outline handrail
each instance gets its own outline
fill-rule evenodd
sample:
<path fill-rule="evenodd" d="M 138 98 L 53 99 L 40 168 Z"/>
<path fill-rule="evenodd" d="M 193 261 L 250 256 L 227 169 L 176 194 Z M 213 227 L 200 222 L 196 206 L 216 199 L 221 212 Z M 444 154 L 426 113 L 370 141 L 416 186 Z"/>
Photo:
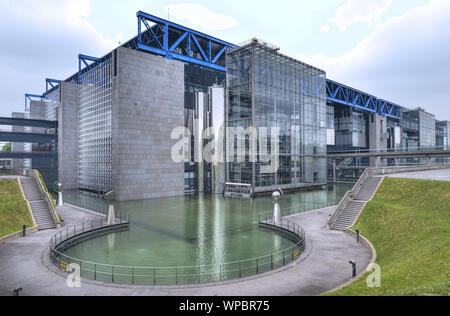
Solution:
<path fill-rule="evenodd" d="M 370 168 L 366 168 L 365 170 L 356 183 L 352 189 L 346 193 L 340 202 L 336 209 L 331 216 L 328 222 L 329 226 L 333 225 L 337 218 L 343 210 L 350 199 L 352 197 L 360 190 L 363 184 L 367 179 L 369 176 L 369 172 Z"/>
<path fill-rule="evenodd" d="M 264 217 L 260 218 L 260 225 L 265 225 L 270 226 L 284 230 L 295 235 L 298 240 L 297 242 L 299 242 L 303 243 L 303 251 L 305 247 L 305 239 L 306 234 L 303 228 L 298 224 L 285 218 L 281 218 L 280 222 L 278 223 L 274 221 L 272 217 L 267 217 L 267 214 L 266 217 Z"/>
<path fill-rule="evenodd" d="M 163 267 L 146 267 L 103 264 L 74 258 L 63 254 L 59 248 L 72 239 L 90 232 L 99 231 L 130 223 L 122 220 L 116 225 L 105 225 L 102 220 L 88 222 L 62 230 L 53 236 L 50 241 L 50 250 L 49 255 L 51 262 L 61 269 L 68 271 L 70 264 L 74 263 L 79 265 L 81 277 L 106 282 L 129 284 L 156 285 L 171 285 L 186 284 L 207 283 L 241 278 L 255 275 L 274 270 L 286 265 L 298 258 L 305 248 L 304 230 L 297 224 L 284 220 L 280 228 L 290 231 L 298 236 L 299 241 L 290 247 L 271 254 L 254 258 L 217 264 L 193 266 Z"/>
<path fill-rule="evenodd" d="M 296 207 L 284 208 L 280 210 L 281 212 L 281 216 L 283 217 L 295 215 L 307 212 L 325 208 L 333 206 L 334 205 L 330 205 L 330 203 L 326 202 L 308 202 L 303 204 L 303 209 L 299 210 L 300 207 Z M 273 210 L 266 210 L 268 211 L 264 211 L 259 214 L 259 222 L 261 222 L 263 217 L 268 218 L 270 218 L 273 214 Z M 309 207 L 307 208 L 304 206 L 308 205 Z"/>

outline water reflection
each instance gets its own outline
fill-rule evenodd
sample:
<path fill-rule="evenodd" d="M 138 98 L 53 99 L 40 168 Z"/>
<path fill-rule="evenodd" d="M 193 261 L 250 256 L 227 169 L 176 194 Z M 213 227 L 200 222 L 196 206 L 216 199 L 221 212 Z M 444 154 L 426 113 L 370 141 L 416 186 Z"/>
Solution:
<path fill-rule="evenodd" d="M 272 232 L 260 229 L 257 223 L 260 214 L 273 210 L 272 196 L 261 196 L 253 200 L 239 199 L 228 199 L 218 196 L 206 196 L 183 197 L 125 202 L 115 202 L 116 212 L 129 213 L 132 219 L 130 230 L 97 238 L 72 247 L 65 252 L 69 255 L 89 261 L 118 265 L 166 267 L 171 266 L 201 266 L 236 261 L 271 254 L 291 246 L 292 242 Z M 309 210 L 315 205 L 336 205 L 351 185 L 339 185 L 330 186 L 327 190 L 320 190 L 286 194 L 280 202 L 282 211 L 293 209 L 298 211 Z M 99 210 L 107 210 L 107 204 L 90 194 L 76 192 L 64 192 L 65 202 L 79 206 Z M 220 271 L 215 271 L 217 278 Z"/>

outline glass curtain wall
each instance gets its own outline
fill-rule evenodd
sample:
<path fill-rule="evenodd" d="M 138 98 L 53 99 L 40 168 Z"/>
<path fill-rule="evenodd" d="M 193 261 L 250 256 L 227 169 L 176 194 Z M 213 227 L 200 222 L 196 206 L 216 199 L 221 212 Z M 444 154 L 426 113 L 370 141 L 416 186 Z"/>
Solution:
<path fill-rule="evenodd" d="M 190 152 L 191 156 L 190 162 L 185 162 L 185 192 L 199 192 L 200 182 L 199 172 L 204 172 L 205 179 L 211 176 L 211 166 L 205 163 L 204 170 L 200 170 L 199 163 L 194 161 L 195 149 L 194 120 L 204 121 L 204 111 L 199 112 L 199 106 L 200 102 L 203 103 L 203 100 L 199 100 L 199 96 L 208 93 L 208 88 L 217 85 L 224 85 L 226 77 L 225 72 L 208 68 L 193 64 L 185 64 L 185 127 L 191 132 L 190 139 L 185 139 L 185 143 L 190 144 L 191 149 Z M 207 108 L 205 112 L 209 112 Z"/>
<path fill-rule="evenodd" d="M 444 132 L 444 149 L 446 150 L 450 150 L 450 122 L 447 121 L 445 125 Z"/>
<path fill-rule="evenodd" d="M 434 148 L 436 145 L 436 123 L 435 116 L 424 111 L 419 111 L 420 131 L 419 137 L 420 141 L 420 148 Z"/>
<path fill-rule="evenodd" d="M 419 145 L 419 116 L 417 111 L 405 111 L 402 115 L 402 120 L 401 122 L 403 130 L 403 139 L 402 144 L 403 150 L 409 151 L 413 151 L 418 149 Z"/>
<path fill-rule="evenodd" d="M 445 126 L 444 122 L 442 122 L 436 121 L 436 148 L 439 150 L 443 150 L 444 148 L 444 133 Z"/>
<path fill-rule="evenodd" d="M 112 60 L 111 55 L 105 58 L 104 62 L 93 65 L 90 69 L 85 71 L 80 75 L 79 94 L 79 185 L 80 189 L 102 193 L 112 190 L 112 155 L 111 148 L 112 132 L 111 128 L 112 124 Z"/>
<path fill-rule="evenodd" d="M 59 85 L 46 95 L 46 119 L 49 120 L 54 121 L 58 120 L 58 110 L 60 102 L 60 92 Z"/>
<path fill-rule="evenodd" d="M 262 167 L 271 163 L 263 163 L 261 157 L 261 144 L 258 145 L 257 163 L 251 163 L 250 155 L 246 153 L 245 162 L 239 162 L 236 151 L 238 140 L 236 134 L 233 141 L 236 153 L 233 161 L 227 161 L 228 169 L 228 181 L 236 183 L 251 184 L 258 191 L 275 187 L 293 188 L 315 183 L 326 182 L 326 158 L 319 158 L 314 156 L 326 155 L 326 127 L 327 117 L 325 79 L 324 72 L 281 54 L 269 47 L 255 42 L 227 54 L 227 84 L 228 90 L 227 103 L 227 126 L 232 127 L 239 127 L 260 132 L 262 128 L 267 128 L 269 132 L 274 127 L 278 128 L 279 160 L 278 171 L 274 173 L 262 173 Z M 245 142 L 245 148 L 249 149 L 251 137 L 247 134 L 241 136 Z M 267 142 L 270 154 L 273 144 L 269 133 Z"/>

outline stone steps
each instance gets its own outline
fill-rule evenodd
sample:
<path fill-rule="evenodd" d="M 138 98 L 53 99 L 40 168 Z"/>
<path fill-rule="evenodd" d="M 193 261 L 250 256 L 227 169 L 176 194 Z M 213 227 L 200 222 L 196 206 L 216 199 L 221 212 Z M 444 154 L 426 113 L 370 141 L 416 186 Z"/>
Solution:
<path fill-rule="evenodd" d="M 366 202 L 372 199 L 382 179 L 377 177 L 368 177 L 365 182 L 361 187 L 358 193 L 349 200 L 342 211 L 338 216 L 335 221 L 330 227 L 331 229 L 338 230 L 345 230 L 352 226 L 355 222 L 359 216 Z"/>
<path fill-rule="evenodd" d="M 37 184 L 33 178 L 22 178 L 20 179 L 26 198 L 30 205 L 31 210 L 38 226 L 39 230 L 53 229 L 57 227 L 51 215 L 49 208 L 47 204 L 43 199 L 41 193 Z"/>

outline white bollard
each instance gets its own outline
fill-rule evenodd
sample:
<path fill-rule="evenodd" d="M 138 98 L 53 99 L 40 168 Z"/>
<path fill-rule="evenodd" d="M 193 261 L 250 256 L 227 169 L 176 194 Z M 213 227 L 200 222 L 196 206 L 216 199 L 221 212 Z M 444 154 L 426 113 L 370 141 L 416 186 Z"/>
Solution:
<path fill-rule="evenodd" d="M 63 194 L 62 192 L 58 192 L 58 199 L 57 206 L 64 206 L 63 198 Z"/>
<path fill-rule="evenodd" d="M 115 213 L 114 205 L 109 205 L 108 215 L 107 220 L 107 224 L 110 225 L 114 225 L 116 224 L 116 220 Z"/>
<path fill-rule="evenodd" d="M 59 207 L 64 206 L 63 197 L 63 185 L 57 181 L 53 184 L 53 186 L 54 192 L 58 193 L 57 206 Z"/>
<path fill-rule="evenodd" d="M 276 225 L 280 225 L 282 221 L 281 214 L 280 206 L 279 203 L 278 203 L 281 197 L 281 193 L 279 191 L 275 191 L 272 195 L 272 196 L 274 200 L 274 208 L 273 219 L 273 223 Z"/>

